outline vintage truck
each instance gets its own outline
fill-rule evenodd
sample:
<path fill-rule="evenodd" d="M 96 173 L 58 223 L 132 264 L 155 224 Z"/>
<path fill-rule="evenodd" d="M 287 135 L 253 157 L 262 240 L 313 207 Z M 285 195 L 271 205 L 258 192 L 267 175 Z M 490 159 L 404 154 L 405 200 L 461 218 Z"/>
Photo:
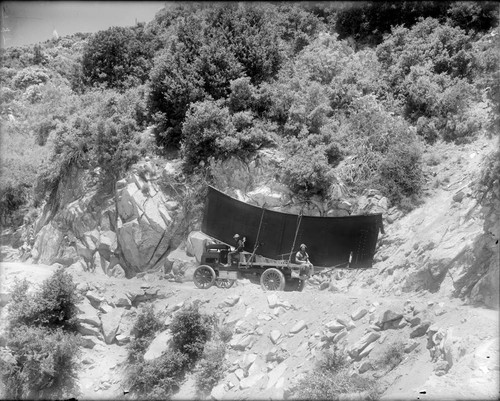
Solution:
<path fill-rule="evenodd" d="M 197 288 L 208 289 L 214 284 L 221 288 L 230 288 L 239 277 L 252 276 L 260 277 L 261 288 L 266 291 L 280 291 L 286 289 L 301 291 L 308 276 L 304 274 L 303 266 L 296 263 L 294 258 L 300 243 L 306 243 L 311 260 L 317 271 L 333 267 L 368 268 L 372 266 L 379 231 L 383 231 L 382 214 L 355 216 L 333 217 L 305 216 L 279 212 L 251 205 L 233 198 L 209 186 L 204 212 L 201 231 L 212 239 L 205 243 L 199 267 L 194 271 L 193 280 Z M 229 263 L 228 257 L 235 232 L 243 234 L 247 240 L 245 245 L 253 252 L 241 252 L 238 260 Z"/>

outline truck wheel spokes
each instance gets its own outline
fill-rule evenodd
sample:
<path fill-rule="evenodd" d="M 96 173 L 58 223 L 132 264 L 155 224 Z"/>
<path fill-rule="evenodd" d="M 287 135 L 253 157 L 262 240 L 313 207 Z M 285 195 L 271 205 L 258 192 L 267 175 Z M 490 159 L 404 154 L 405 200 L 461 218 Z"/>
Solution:
<path fill-rule="evenodd" d="M 231 288 L 235 281 L 236 280 L 216 278 L 215 283 L 218 288 L 222 288 L 226 289 Z"/>
<path fill-rule="evenodd" d="M 216 278 L 214 270 L 209 266 L 204 265 L 199 267 L 195 270 L 193 276 L 193 280 L 196 286 L 201 289 L 207 289 L 211 287 L 214 283 Z"/>
<path fill-rule="evenodd" d="M 262 288 L 267 291 L 283 291 L 285 284 L 285 278 L 282 272 L 274 268 L 270 268 L 265 270 L 261 277 L 261 280 L 260 280 Z"/>

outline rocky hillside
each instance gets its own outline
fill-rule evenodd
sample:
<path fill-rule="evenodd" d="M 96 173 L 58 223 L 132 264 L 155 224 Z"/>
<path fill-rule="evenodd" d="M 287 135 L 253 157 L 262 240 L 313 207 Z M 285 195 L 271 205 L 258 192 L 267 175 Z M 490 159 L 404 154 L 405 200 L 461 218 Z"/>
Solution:
<path fill-rule="evenodd" d="M 77 374 L 79 390 L 55 398 L 141 398 L 127 377 L 137 368 L 129 354 L 145 346 L 143 373 L 153 381 L 159 376 L 166 388 L 148 382 L 141 388 L 150 395 L 180 399 L 204 398 L 196 392 L 201 362 L 175 346 L 175 324 L 188 305 L 197 305 L 202 313 L 217 316 L 218 356 L 224 360 L 220 380 L 207 392 L 210 399 L 269 398 L 314 398 L 312 394 L 344 397 L 393 399 L 498 398 L 498 358 L 500 163 L 498 159 L 500 34 L 498 28 L 498 4 L 491 2 L 364 3 L 359 5 L 285 3 L 215 3 L 167 6 L 149 22 L 126 28 L 115 27 L 89 35 L 79 34 L 21 48 L 0 49 L 0 122 L 3 140 L 0 169 L 0 309 L 0 370 L 3 378 L 24 375 L 17 383 L 13 398 L 60 391 L 49 356 L 40 374 L 38 355 L 49 355 L 62 343 L 61 361 L 82 347 Z M 264 292 L 255 280 L 238 280 L 232 288 L 197 289 L 192 281 L 206 237 L 200 230 L 207 185 L 254 206 L 309 216 L 340 216 L 382 213 L 385 233 L 380 234 L 372 269 L 318 269 L 302 291 Z M 162 320 L 151 325 L 147 342 L 134 328 L 151 306 Z M 63 311 L 51 309 L 53 295 L 69 300 Z M 25 277 L 34 285 L 14 288 L 16 279 Z M 159 368 L 173 371 L 176 378 L 156 374 Z M 70 286 L 71 276 L 78 292 L 76 301 Z M 56 284 L 43 280 L 56 271 Z M 29 365 L 20 353 L 26 351 L 34 362 Z M 74 302 L 78 304 L 77 326 L 73 320 Z M 72 342 L 76 328 L 82 345 Z M 37 385 L 26 390 L 21 381 Z M 8 312 L 15 323 L 7 327 Z"/>
<path fill-rule="evenodd" d="M 127 398 L 127 345 L 133 336 L 132 325 L 142 307 L 149 304 L 165 319 L 163 327 L 146 352 L 145 360 L 153 360 L 170 348 L 169 325 L 176 313 L 188 304 L 200 304 L 200 311 L 216 314 L 223 325 L 233 332 L 227 348 L 224 377 L 210 394 L 210 399 L 287 398 L 293 385 L 318 362 L 325 348 L 337 344 L 349 355 L 349 375 L 376 380 L 381 392 L 380 399 L 495 399 L 498 395 L 499 342 L 498 323 L 498 186 L 488 189 L 481 186 L 481 175 L 496 146 L 496 138 L 482 137 L 473 143 L 461 146 L 446 144 L 433 148 L 425 155 L 428 168 L 426 198 L 420 206 L 404 216 L 391 210 L 385 199 L 372 190 L 350 207 L 365 210 L 376 208 L 384 212 L 385 233 L 380 239 L 373 268 L 360 271 L 337 269 L 329 274 L 317 274 L 310 279 L 303 292 L 264 293 L 259 285 L 248 280 L 240 280 L 230 289 L 197 290 L 191 279 L 203 234 L 194 232 L 185 237 L 175 235 L 179 219 L 179 209 L 173 196 L 160 190 L 152 177 L 140 173 L 142 164 L 124 180 L 117 182 L 115 195 L 98 202 L 98 193 L 79 194 L 75 178 L 66 202 L 52 217 L 48 206 L 37 222 L 50 221 L 39 230 L 28 264 L 18 263 L 11 250 L 10 262 L 2 262 L 2 315 L 14 278 L 26 277 L 34 283 L 40 282 L 61 263 L 75 280 L 80 297 L 79 331 L 85 342 L 79 370 L 80 398 Z M 198 397 L 194 388 L 194 376 L 189 375 L 173 399 L 193 399 Z M 257 193 L 268 198 L 287 197 L 267 181 Z M 163 175 L 175 170 L 170 162 L 163 168 Z M 392 352 L 400 359 L 394 364 L 387 358 Z M 66 232 L 76 233 L 73 242 L 64 236 Z M 357 394 L 352 397 L 364 398 L 368 394 Z M 112 218 L 116 209 L 118 218 Z"/>

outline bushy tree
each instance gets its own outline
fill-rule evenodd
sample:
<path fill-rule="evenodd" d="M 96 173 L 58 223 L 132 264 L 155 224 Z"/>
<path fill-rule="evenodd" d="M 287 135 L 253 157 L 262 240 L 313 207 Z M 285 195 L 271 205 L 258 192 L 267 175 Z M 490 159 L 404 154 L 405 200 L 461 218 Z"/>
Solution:
<path fill-rule="evenodd" d="M 423 178 L 421 163 L 421 151 L 415 130 L 411 127 L 400 117 L 394 117 L 377 101 L 373 95 L 368 95 L 355 100 L 352 104 L 348 114 L 338 126 L 335 134 L 340 148 L 346 155 L 344 162 L 340 164 L 336 172 L 341 180 L 350 186 L 356 193 L 371 186 L 377 187 L 396 204 L 406 198 L 411 198 L 415 201 L 422 190 Z"/>
<path fill-rule="evenodd" d="M 172 351 L 163 354 L 159 357 L 149 362 L 133 365 L 130 374 L 130 390 L 136 392 L 139 397 L 150 399 L 169 399 L 179 388 L 185 375 L 186 368 L 189 360 L 188 356 L 178 351 Z"/>
<path fill-rule="evenodd" d="M 284 58 L 284 51 L 280 46 L 279 36 L 268 14 L 273 12 L 268 6 L 215 5 L 179 20 L 175 27 L 175 35 L 167 49 L 156 57 L 151 75 L 149 106 L 156 122 L 155 132 L 158 144 L 164 146 L 178 146 L 181 138 L 182 124 L 191 103 L 211 97 L 214 101 L 226 97 L 230 91 L 230 82 L 245 74 L 255 84 L 272 79 L 277 73 Z"/>
<path fill-rule="evenodd" d="M 349 4 L 340 7 L 334 18 L 335 27 L 341 38 L 352 37 L 361 44 L 378 45 L 384 40 L 384 34 L 389 33 L 394 26 L 404 26 L 409 29 L 422 19 L 429 18 L 437 19 L 441 24 L 447 21 L 451 25 L 468 31 L 485 32 L 494 27 L 498 26 L 498 4 L 491 1 L 472 2 L 462 1 L 451 2 L 447 1 L 410 1 L 392 2 L 384 1 L 382 2 L 361 2 L 355 5 Z"/>
<path fill-rule="evenodd" d="M 228 108 L 222 106 L 220 102 L 208 101 L 193 104 L 186 117 L 183 127 L 182 153 L 184 162 L 187 168 L 191 168 L 196 165 L 201 161 L 207 162 L 209 157 L 221 157 L 226 153 L 232 152 L 236 149 L 238 142 L 234 135 L 235 129 L 232 123 Z"/>
<path fill-rule="evenodd" d="M 228 107 L 224 105 L 222 101 L 208 101 L 194 103 L 187 114 L 182 133 L 181 151 L 185 171 L 190 172 L 201 164 L 205 165 L 211 159 L 218 160 L 233 156 L 244 157 L 250 154 L 264 144 L 268 145 L 273 142 L 272 128 L 264 122 L 255 121 L 251 112 L 244 111 L 231 114 Z"/>
<path fill-rule="evenodd" d="M 75 394 L 77 373 L 77 357 L 79 353 L 79 343 L 74 335 L 77 312 L 76 308 L 77 298 L 74 284 L 70 275 L 61 268 L 57 270 L 34 291 L 29 293 L 29 283 L 25 280 L 17 282 L 12 292 L 12 297 L 8 304 L 8 322 L 6 340 L 10 358 L 0 358 L 0 370 L 7 398 L 26 399 L 65 398 Z"/>
<path fill-rule="evenodd" d="M 75 330 L 76 318 L 77 313 L 76 306 L 77 302 L 75 286 L 70 275 L 61 268 L 57 270 L 54 274 L 43 282 L 39 290 L 32 295 L 28 292 L 29 286 L 26 281 L 19 282 L 16 286 L 13 292 L 12 299 L 8 307 L 10 324 L 12 328 L 23 326 L 37 326 L 49 328 L 60 328 L 68 331 Z"/>
<path fill-rule="evenodd" d="M 36 67 L 28 67 L 23 69 L 16 74 L 13 79 L 13 83 L 15 87 L 21 89 L 25 89 L 33 85 L 37 85 L 45 83 L 49 80 L 49 76 L 44 68 Z"/>
<path fill-rule="evenodd" d="M 60 329 L 48 331 L 44 328 L 24 326 L 14 329 L 7 340 L 7 345 L 11 353 L 11 358 L 0 360 L 0 369 L 5 387 L 5 397 L 11 399 L 65 399 L 76 395 L 78 366 L 77 357 L 79 353 L 78 340 L 74 335 L 65 333 Z"/>
<path fill-rule="evenodd" d="M 293 192 L 298 194 L 307 199 L 315 195 L 325 197 L 331 184 L 334 179 L 334 174 L 331 166 L 329 165 L 325 147 L 319 146 L 309 146 L 305 140 L 301 141 L 292 138 L 287 146 L 287 152 L 290 156 L 282 166 L 283 180 Z"/>
<path fill-rule="evenodd" d="M 214 316 L 203 314 L 199 312 L 198 307 L 193 305 L 178 312 L 174 317 L 170 326 L 173 340 L 174 349 L 185 355 L 193 362 L 197 360 L 202 355 L 205 344 L 211 337 L 215 326 L 216 321 Z"/>
<path fill-rule="evenodd" d="M 326 27 L 320 18 L 306 6 L 293 4 L 279 4 L 276 10 L 277 17 L 277 24 L 279 28 L 281 38 L 289 45 L 292 55 L 296 54 L 315 39 L 319 32 L 323 31 Z"/>
<path fill-rule="evenodd" d="M 388 79 L 395 91 L 399 90 L 399 86 L 409 72 L 412 66 L 426 66 L 432 73 L 439 74 L 444 73 L 452 77 L 471 79 L 473 72 L 473 57 L 471 51 L 472 47 L 471 38 L 461 29 L 444 24 L 440 24 L 436 19 L 428 18 L 416 24 L 410 29 L 402 27 L 396 27 L 386 39 L 376 48 L 377 56 L 387 74 Z"/>
<path fill-rule="evenodd" d="M 100 85 L 106 87 L 122 89 L 144 83 L 152 66 L 153 50 L 150 43 L 151 37 L 144 31 L 144 25 L 138 25 L 133 28 L 113 27 L 107 30 L 98 32 L 90 38 L 83 52 L 82 63 L 82 70 L 85 81 L 89 86 Z"/>
<path fill-rule="evenodd" d="M 460 27 L 466 31 L 485 32 L 494 27 L 498 27 L 499 17 L 499 7 L 497 2 L 491 1 L 471 2 L 473 1 L 456 1 L 451 4 L 447 11 L 448 20 L 451 25 Z"/>

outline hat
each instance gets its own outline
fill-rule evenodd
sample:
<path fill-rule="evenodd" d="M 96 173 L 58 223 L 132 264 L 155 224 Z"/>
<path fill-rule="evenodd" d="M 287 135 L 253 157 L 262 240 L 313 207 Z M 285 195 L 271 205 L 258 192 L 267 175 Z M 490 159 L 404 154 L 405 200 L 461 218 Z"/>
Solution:
<path fill-rule="evenodd" d="M 235 239 L 240 237 L 239 234 L 236 234 L 232 237 Z"/>
<path fill-rule="evenodd" d="M 304 244 L 301 244 L 299 248 L 305 247 L 306 248 L 308 247 Z"/>

